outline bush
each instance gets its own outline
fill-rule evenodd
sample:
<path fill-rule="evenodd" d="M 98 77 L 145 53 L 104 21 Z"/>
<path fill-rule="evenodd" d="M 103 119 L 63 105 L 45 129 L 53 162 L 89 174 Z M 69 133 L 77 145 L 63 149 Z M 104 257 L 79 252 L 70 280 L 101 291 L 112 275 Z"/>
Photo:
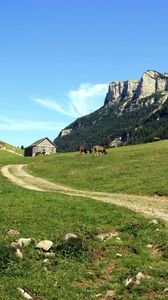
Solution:
<path fill-rule="evenodd" d="M 65 257 L 74 258 L 78 260 L 87 259 L 89 259 L 89 250 L 84 241 L 80 238 L 70 238 L 69 240 L 63 241 L 55 247 L 55 252 L 59 253 L 60 254 Z"/>
<path fill-rule="evenodd" d="M 11 265 L 15 264 L 18 260 L 15 253 L 15 249 L 3 244 L 1 244 L 0 247 L 0 271 L 2 271 L 9 268 Z"/>

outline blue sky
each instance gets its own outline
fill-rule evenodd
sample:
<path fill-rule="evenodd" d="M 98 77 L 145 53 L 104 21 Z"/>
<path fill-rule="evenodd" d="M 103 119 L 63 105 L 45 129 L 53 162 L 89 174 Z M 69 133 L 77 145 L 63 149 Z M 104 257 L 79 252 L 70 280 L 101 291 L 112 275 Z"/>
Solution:
<path fill-rule="evenodd" d="M 37 139 L 47 136 L 53 140 L 63 128 L 72 122 L 78 117 L 89 113 L 102 106 L 109 82 L 116 80 L 139 79 L 143 72 L 149 69 L 154 69 L 161 72 L 168 72 L 168 41 L 167 37 L 168 27 L 168 20 L 167 16 L 168 6 L 168 0 L 54 0 L 0 0 L 0 102 L 1 106 L 0 113 L 0 139 L 17 146 L 28 145 Z"/>

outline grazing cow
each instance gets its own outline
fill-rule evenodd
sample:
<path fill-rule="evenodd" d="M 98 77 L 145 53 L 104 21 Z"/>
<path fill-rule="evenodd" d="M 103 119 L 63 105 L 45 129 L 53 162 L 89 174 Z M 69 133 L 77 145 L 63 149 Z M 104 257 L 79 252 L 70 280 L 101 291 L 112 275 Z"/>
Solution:
<path fill-rule="evenodd" d="M 79 148 L 80 154 L 84 153 L 87 154 L 87 149 L 88 148 L 84 147 L 84 145 L 80 145 Z"/>
<path fill-rule="evenodd" d="M 93 149 L 93 150 L 97 156 L 99 152 L 100 153 L 101 153 L 106 155 L 107 153 L 106 148 L 103 146 L 94 146 Z"/>
<path fill-rule="evenodd" d="M 94 149 L 90 148 L 88 150 L 90 154 L 94 151 L 92 150 Z"/>

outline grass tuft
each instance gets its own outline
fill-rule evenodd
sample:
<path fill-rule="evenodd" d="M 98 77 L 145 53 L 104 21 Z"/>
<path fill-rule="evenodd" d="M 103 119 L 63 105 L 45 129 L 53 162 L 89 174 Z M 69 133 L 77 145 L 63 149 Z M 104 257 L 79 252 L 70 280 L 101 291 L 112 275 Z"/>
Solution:
<path fill-rule="evenodd" d="M 69 240 L 61 241 L 55 248 L 55 253 L 62 255 L 65 258 L 70 258 L 75 259 L 80 261 L 84 260 L 88 260 L 90 257 L 89 249 L 85 240 L 79 237 L 76 238 L 70 238 Z"/>

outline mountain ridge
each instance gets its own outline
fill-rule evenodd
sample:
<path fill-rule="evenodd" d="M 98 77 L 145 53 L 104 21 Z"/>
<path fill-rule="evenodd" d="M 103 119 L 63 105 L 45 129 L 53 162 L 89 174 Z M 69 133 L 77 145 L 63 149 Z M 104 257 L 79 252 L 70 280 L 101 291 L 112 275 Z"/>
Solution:
<path fill-rule="evenodd" d="M 86 145 L 87 147 L 91 147 L 96 144 L 103 144 L 109 147 L 115 139 L 119 139 L 123 142 L 119 144 L 126 144 L 152 141 L 157 134 L 161 139 L 168 138 L 168 134 L 163 133 L 168 126 L 167 123 L 167 114 L 164 113 L 168 106 L 168 73 L 163 74 L 153 70 L 148 70 L 141 76 L 140 80 L 112 81 L 109 85 L 108 91 L 105 97 L 104 104 L 103 106 L 94 112 L 86 116 L 79 118 L 62 130 L 58 136 L 54 141 L 57 145 L 59 151 L 75 151 L 81 143 Z M 161 127 L 158 131 L 157 125 L 161 124 L 162 123 Z"/>

